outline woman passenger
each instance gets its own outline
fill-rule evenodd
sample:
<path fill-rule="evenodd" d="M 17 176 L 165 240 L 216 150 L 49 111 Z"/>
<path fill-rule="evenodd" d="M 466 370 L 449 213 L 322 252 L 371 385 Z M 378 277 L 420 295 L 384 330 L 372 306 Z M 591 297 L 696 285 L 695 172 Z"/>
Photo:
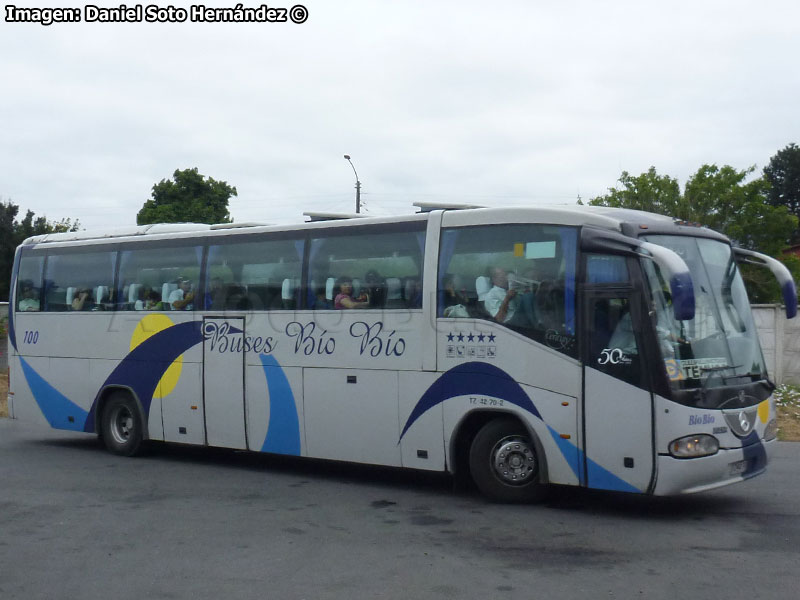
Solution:
<path fill-rule="evenodd" d="M 344 276 L 339 278 L 337 285 L 339 292 L 335 297 L 334 304 L 334 309 L 345 309 L 368 308 L 370 304 L 369 301 L 369 296 L 366 292 L 362 292 L 357 299 L 352 299 L 353 288 L 352 278 Z"/>

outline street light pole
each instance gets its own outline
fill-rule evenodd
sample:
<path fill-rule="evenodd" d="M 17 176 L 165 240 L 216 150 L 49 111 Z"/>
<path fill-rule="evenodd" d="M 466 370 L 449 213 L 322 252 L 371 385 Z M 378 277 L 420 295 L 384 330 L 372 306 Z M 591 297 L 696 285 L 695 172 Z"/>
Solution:
<path fill-rule="evenodd" d="M 345 154 L 344 157 L 350 164 L 354 172 L 356 179 L 356 186 L 355 184 L 356 192 L 356 213 L 360 215 L 360 210 L 361 206 L 360 197 L 361 182 L 359 180 L 358 175 L 349 155 Z"/>

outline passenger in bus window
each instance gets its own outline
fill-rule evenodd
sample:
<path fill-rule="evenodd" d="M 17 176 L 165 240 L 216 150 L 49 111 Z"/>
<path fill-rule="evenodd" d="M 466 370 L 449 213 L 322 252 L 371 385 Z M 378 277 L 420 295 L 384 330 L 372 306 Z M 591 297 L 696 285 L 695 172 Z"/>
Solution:
<path fill-rule="evenodd" d="M 447 274 L 443 280 L 443 316 L 449 318 L 470 317 L 467 307 L 468 301 L 466 290 L 462 288 L 459 292 L 456 288 L 459 282 L 454 274 Z M 420 306 L 421 304 L 421 296 L 420 298 Z"/>
<path fill-rule="evenodd" d="M 340 292 L 335 296 L 334 305 L 334 309 L 345 309 L 368 308 L 370 304 L 368 295 L 365 291 L 356 299 L 352 299 L 353 289 L 353 282 L 351 277 L 340 277 L 337 283 L 337 288 Z"/>
<path fill-rule="evenodd" d="M 489 270 L 489 275 L 493 286 L 485 296 L 484 305 L 488 313 L 499 323 L 523 326 L 528 326 L 524 313 L 520 310 L 521 298 L 516 287 L 510 287 L 508 273 L 501 267 L 494 267 Z"/>
<path fill-rule="evenodd" d="M 19 303 L 18 310 L 21 311 L 32 312 L 40 310 L 40 304 L 33 286 L 33 284 L 29 279 L 21 283 L 21 292 L 22 298 Z"/>
<path fill-rule="evenodd" d="M 136 302 L 135 300 L 134 305 L 134 309 L 138 311 L 145 310 L 145 306 L 147 299 L 150 295 L 151 289 L 149 286 L 140 286 L 138 290 Z"/>
<path fill-rule="evenodd" d="M 73 311 L 91 310 L 93 307 L 93 301 L 91 297 L 91 291 L 87 288 L 80 288 L 75 295 L 71 306 Z"/>
<path fill-rule="evenodd" d="M 189 278 L 181 276 L 177 279 L 178 288 L 172 291 L 169 296 L 168 301 L 173 310 L 192 310 L 193 306 L 194 294 L 192 282 Z"/>
<path fill-rule="evenodd" d="M 155 290 L 150 290 L 146 298 L 144 306 L 144 310 L 151 310 L 158 311 L 163 310 L 163 304 L 161 300 L 161 295 Z"/>

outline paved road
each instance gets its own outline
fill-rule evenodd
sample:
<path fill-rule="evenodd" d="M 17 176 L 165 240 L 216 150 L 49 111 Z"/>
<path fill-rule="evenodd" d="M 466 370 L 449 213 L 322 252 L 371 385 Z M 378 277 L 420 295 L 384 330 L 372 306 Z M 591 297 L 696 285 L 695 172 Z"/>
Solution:
<path fill-rule="evenodd" d="M 229 599 L 428 598 L 659 598 L 797 599 L 800 580 L 800 444 L 782 444 L 767 476 L 717 491 L 681 498 L 659 499 L 562 489 L 542 506 L 491 505 L 472 492 L 454 492 L 445 477 L 211 450 L 158 445 L 146 458 L 126 459 L 106 454 L 91 437 L 36 428 L 0 418 L 0 599 Z"/>

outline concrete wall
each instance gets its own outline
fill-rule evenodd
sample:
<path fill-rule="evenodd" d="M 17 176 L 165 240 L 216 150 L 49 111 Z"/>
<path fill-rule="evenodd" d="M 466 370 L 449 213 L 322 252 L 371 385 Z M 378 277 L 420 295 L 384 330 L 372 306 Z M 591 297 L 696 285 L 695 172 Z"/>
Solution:
<path fill-rule="evenodd" d="M 760 340 L 771 379 L 779 384 L 784 383 L 800 385 L 800 316 L 790 320 L 786 319 L 783 307 L 779 305 L 753 305 L 753 312 Z"/>

